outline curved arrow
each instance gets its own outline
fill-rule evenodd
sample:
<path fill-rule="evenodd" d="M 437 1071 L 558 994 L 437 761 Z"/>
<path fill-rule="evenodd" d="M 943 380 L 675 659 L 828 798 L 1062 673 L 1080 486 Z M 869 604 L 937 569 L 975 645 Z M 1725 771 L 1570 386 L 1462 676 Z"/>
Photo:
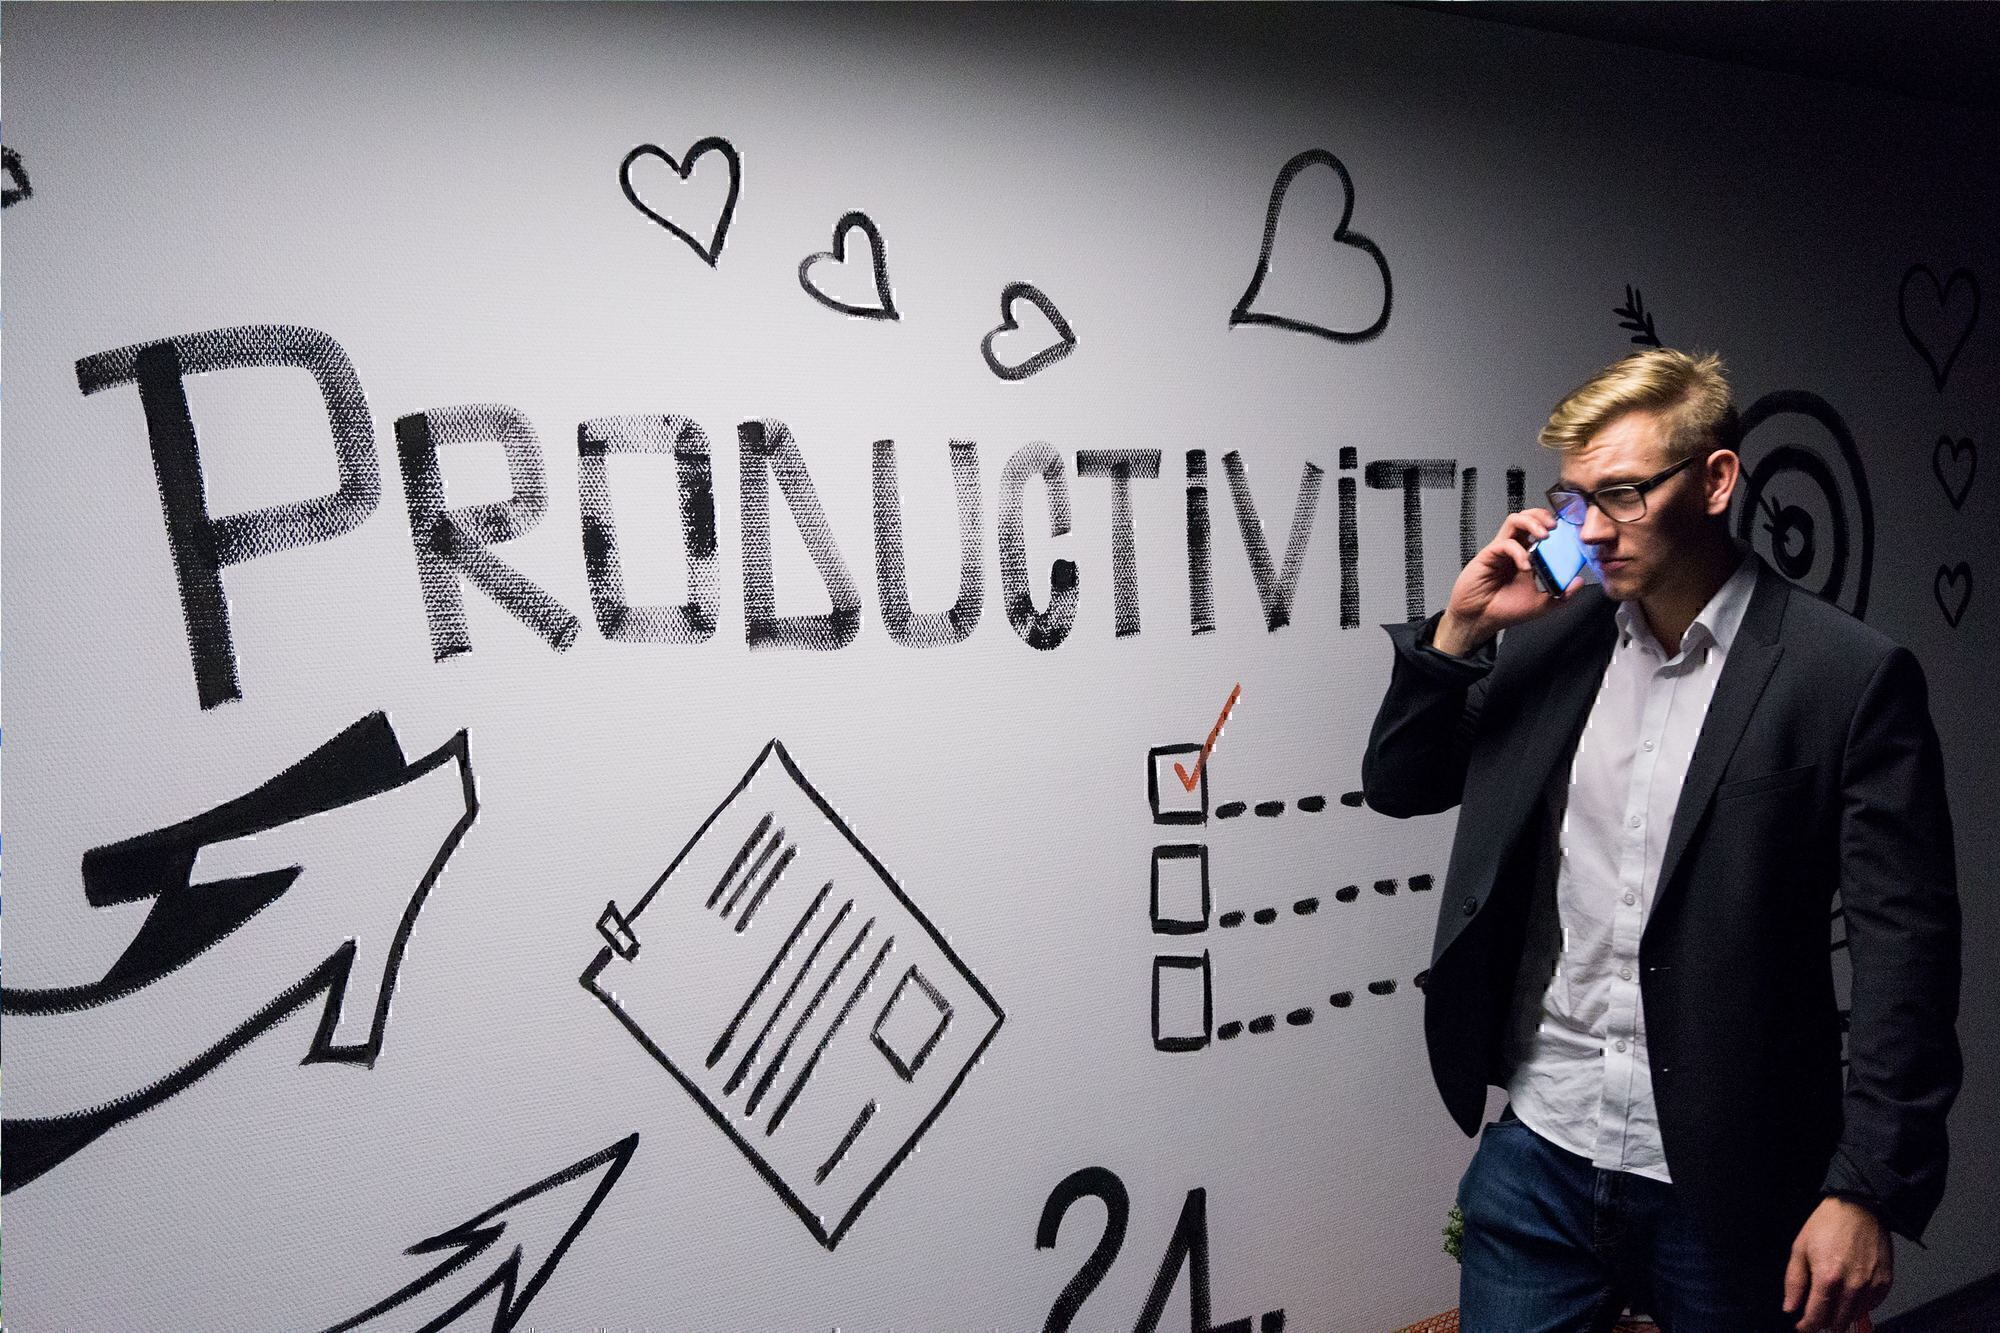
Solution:
<path fill-rule="evenodd" d="M 0 1193 L 27 1184 L 115 1127 L 184 1091 L 267 1030 L 316 998 L 324 1000 L 320 1020 L 303 1061 L 372 1065 L 382 1047 L 389 1006 L 410 933 L 428 893 L 477 814 L 465 732 L 414 763 L 406 762 L 385 715 L 366 717 L 254 791 L 176 825 L 89 851 L 82 862 L 86 898 L 97 907 L 152 900 L 140 930 L 101 977 L 81 984 L 43 989 L 0 988 L 15 1079 L 7 1092 L 8 1117 L 0 1127 Z M 137 1051 L 170 1071 L 135 1090 L 117 1051 Z M 200 1017 L 241 1004 L 251 1012 L 217 1039 L 202 1033 Z"/>
<path fill-rule="evenodd" d="M 498 1292 L 490 1326 L 493 1333 L 512 1331 L 623 1172 L 637 1146 L 639 1135 L 635 1133 L 520 1191 L 457 1226 L 415 1244 L 405 1252 L 414 1255 L 451 1251 L 441 1263 L 383 1300 L 330 1327 L 326 1333 L 343 1333 L 364 1327 L 382 1330 L 416 1328 L 419 1333 L 434 1333 L 469 1313 L 482 1319 L 491 1297 Z M 497 1266 L 468 1288 L 445 1282 L 496 1246 L 514 1242 Z M 588 1198 L 573 1215 L 554 1206 L 544 1196 L 563 1198 L 575 1194 L 560 1187 L 600 1174 Z M 552 1244 L 539 1244 L 567 1218 L 567 1224 Z M 543 1253 L 538 1264 L 530 1255 Z"/>

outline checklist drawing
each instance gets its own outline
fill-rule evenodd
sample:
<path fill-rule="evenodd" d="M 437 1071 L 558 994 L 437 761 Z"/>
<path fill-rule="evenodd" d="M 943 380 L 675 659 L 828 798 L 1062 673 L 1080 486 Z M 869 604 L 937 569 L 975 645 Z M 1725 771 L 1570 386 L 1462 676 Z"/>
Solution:
<path fill-rule="evenodd" d="M 608 903 L 597 923 L 604 944 L 580 979 L 693 1097 L 821 1243 L 831 1250 L 954 1095 L 1005 1019 L 996 1001 L 774 740 L 658 879 L 629 911 Z"/>

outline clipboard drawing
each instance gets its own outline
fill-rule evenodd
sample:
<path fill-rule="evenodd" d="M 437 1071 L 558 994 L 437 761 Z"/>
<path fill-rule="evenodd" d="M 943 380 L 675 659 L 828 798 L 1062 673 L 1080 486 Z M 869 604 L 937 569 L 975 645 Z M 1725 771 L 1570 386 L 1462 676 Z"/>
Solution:
<path fill-rule="evenodd" d="M 580 979 L 690 1094 L 822 1244 L 831 1250 L 953 1097 L 1005 1018 L 998 1003 L 803 774 L 781 743 L 773 739 L 661 876 L 629 911 L 608 903 L 596 925 L 605 942 Z"/>

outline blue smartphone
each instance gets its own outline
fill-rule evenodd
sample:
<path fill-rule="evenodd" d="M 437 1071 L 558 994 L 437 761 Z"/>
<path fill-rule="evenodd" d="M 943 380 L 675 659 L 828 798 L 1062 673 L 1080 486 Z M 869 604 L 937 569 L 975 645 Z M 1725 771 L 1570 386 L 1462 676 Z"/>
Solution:
<path fill-rule="evenodd" d="M 1529 549 L 1530 563 L 1537 583 L 1549 596 L 1560 598 L 1571 583 L 1589 564 L 1589 552 L 1581 540 L 1579 526 L 1558 519 L 1550 534 Z"/>

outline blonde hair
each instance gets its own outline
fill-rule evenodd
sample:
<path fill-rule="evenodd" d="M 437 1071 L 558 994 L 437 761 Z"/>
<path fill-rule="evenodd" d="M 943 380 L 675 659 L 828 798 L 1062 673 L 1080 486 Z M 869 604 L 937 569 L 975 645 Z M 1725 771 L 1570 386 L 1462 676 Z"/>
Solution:
<path fill-rule="evenodd" d="M 1604 368 L 1558 403 L 1538 437 L 1543 446 L 1562 451 L 1577 450 L 1616 418 L 1637 410 L 1658 413 L 1665 426 L 1669 466 L 1703 451 L 1738 448 L 1742 427 L 1720 357 L 1712 353 L 1696 356 L 1666 348 L 1647 348 L 1633 353 Z"/>

